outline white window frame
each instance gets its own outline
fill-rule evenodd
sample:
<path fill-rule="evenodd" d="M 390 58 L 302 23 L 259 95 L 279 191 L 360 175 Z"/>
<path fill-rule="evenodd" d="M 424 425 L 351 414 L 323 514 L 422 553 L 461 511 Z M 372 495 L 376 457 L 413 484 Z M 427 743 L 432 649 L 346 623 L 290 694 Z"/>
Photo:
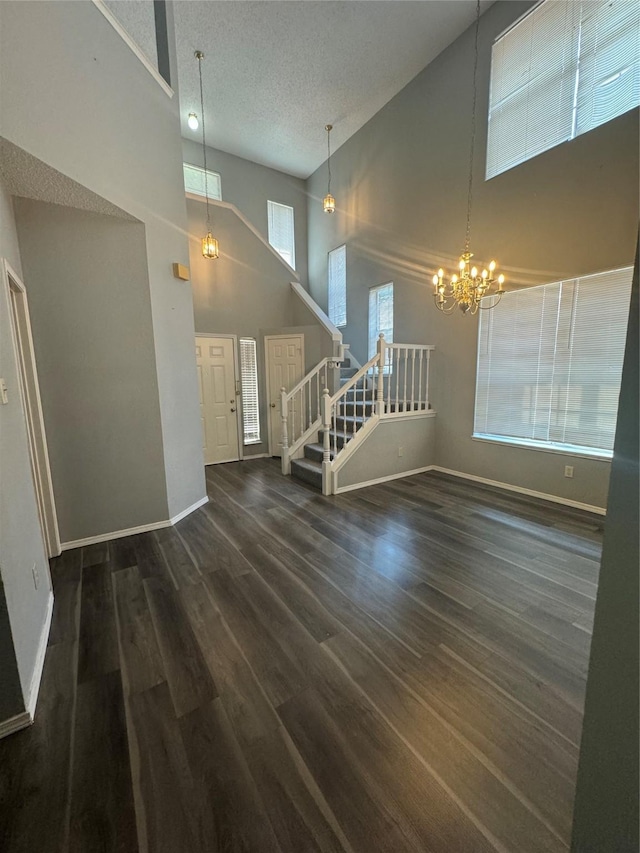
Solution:
<path fill-rule="evenodd" d="M 391 281 L 382 285 L 376 286 L 369 289 L 368 339 L 369 360 L 377 353 L 377 346 L 380 333 L 384 333 L 386 343 L 393 343 L 394 321 L 394 286 Z M 380 323 L 380 296 L 386 292 L 390 292 L 391 298 L 391 327 L 387 326 L 383 327 Z M 388 363 L 384 367 L 384 373 L 389 373 L 392 366 Z"/>
<path fill-rule="evenodd" d="M 205 170 L 201 167 L 189 163 L 183 162 L 183 174 L 185 186 L 185 192 L 186 196 L 195 200 L 200 201 L 206 200 L 205 185 L 204 180 Z M 208 196 L 210 200 L 222 200 L 221 178 L 220 174 L 211 170 L 207 169 L 207 178 Z"/>
<path fill-rule="evenodd" d="M 618 395 L 623 363 L 633 268 L 615 270 L 506 293 L 499 307 L 480 313 L 473 439 L 575 456 L 608 460 L 612 458 Z M 605 400 L 601 408 L 592 406 L 592 399 Z"/>
<path fill-rule="evenodd" d="M 332 323 L 339 328 L 347 326 L 347 292 L 346 269 L 346 245 L 344 244 L 328 252 L 327 269 L 328 316 Z"/>
<path fill-rule="evenodd" d="M 488 180 L 564 142 L 568 141 L 637 107 L 640 102 L 640 51 L 632 36 L 640 27 L 640 6 L 623 0 L 542 0 L 496 39 L 492 49 L 486 173 Z"/>
<path fill-rule="evenodd" d="M 242 416 L 242 433 L 244 446 L 261 443 L 260 418 L 260 405 L 257 358 L 257 341 L 253 338 L 239 338 L 239 355 L 241 386 Z"/>
<path fill-rule="evenodd" d="M 268 242 L 290 267 L 295 270 L 295 211 L 292 206 L 268 200 L 267 202 L 268 224 Z M 281 218 L 281 227 L 284 216 L 289 220 L 290 237 L 290 241 L 279 240 L 276 231 L 279 230 L 277 227 L 276 219 Z"/>

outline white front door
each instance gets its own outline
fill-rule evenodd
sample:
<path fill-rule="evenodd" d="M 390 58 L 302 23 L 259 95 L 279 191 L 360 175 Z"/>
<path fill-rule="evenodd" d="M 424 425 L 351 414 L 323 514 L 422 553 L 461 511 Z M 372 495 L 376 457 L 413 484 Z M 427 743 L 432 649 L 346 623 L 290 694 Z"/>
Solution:
<path fill-rule="evenodd" d="M 236 389 L 234 339 L 228 337 L 196 337 L 196 358 L 199 382 L 204 457 L 205 465 L 239 460 L 238 413 Z"/>
<path fill-rule="evenodd" d="M 280 391 L 283 386 L 288 391 L 303 378 L 304 372 L 303 335 L 265 337 L 269 406 L 269 451 L 272 456 L 281 456 L 281 428 Z"/>

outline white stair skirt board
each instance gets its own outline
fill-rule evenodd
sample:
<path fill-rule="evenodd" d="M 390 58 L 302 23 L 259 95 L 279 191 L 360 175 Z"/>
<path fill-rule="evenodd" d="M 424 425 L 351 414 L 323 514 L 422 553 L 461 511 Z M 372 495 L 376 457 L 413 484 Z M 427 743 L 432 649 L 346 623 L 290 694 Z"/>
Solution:
<path fill-rule="evenodd" d="M 0 722 L 0 739 L 29 726 L 34 722 L 39 691 L 42 677 L 53 611 L 54 598 L 52 592 L 48 600 L 46 617 L 42 630 L 35 663 L 28 694 L 25 698 L 26 710 L 6 720 Z"/>
<path fill-rule="evenodd" d="M 208 496 L 205 496 L 177 515 L 167 520 L 102 534 L 92 537 L 61 543 L 61 550 L 64 551 L 86 546 L 141 533 L 171 527 L 209 501 Z"/>
<path fill-rule="evenodd" d="M 392 474 L 362 482 L 341 487 L 337 484 L 334 490 L 334 494 L 338 494 L 379 484 L 400 478 L 404 478 L 427 472 L 433 470 L 434 466 L 427 466 L 415 469 Z M 333 474 L 339 484 L 339 471 Z"/>
<path fill-rule="evenodd" d="M 437 471 L 476 482 L 496 487 L 501 489 L 560 504 L 600 515 L 606 515 L 606 508 L 595 506 L 549 494 L 478 476 L 434 465 L 431 470 Z"/>

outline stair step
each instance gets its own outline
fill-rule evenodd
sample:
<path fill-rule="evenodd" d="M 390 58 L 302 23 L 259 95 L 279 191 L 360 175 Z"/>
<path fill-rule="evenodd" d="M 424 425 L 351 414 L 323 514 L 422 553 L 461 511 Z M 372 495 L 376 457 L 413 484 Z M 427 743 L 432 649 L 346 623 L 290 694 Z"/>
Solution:
<path fill-rule="evenodd" d="M 347 431 L 346 440 L 344 432 L 340 431 L 329 430 L 330 446 L 333 450 L 334 445 L 339 450 L 352 438 L 352 434 Z M 324 430 L 319 430 L 318 435 L 318 439 L 321 447 L 323 444 Z"/>
<path fill-rule="evenodd" d="M 291 461 L 291 475 L 295 478 L 315 487 L 322 490 L 322 464 L 306 458 L 304 459 L 295 459 Z"/>
<path fill-rule="evenodd" d="M 306 459 L 322 463 L 324 454 L 324 449 L 322 444 L 318 443 L 311 443 L 304 446 L 304 455 Z M 334 454 L 331 450 L 330 457 L 333 460 Z"/>
<path fill-rule="evenodd" d="M 357 415 L 340 415 L 335 418 L 334 427 L 337 432 L 345 432 L 348 434 L 358 431 L 369 418 Z"/>

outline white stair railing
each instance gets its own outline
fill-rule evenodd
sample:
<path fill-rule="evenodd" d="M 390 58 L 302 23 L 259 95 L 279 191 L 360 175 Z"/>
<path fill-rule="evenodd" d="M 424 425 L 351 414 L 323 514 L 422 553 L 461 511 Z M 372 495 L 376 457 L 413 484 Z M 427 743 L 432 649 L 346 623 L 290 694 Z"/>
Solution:
<path fill-rule="evenodd" d="M 345 346 L 340 346 L 338 355 L 324 358 L 301 380 L 289 392 L 283 387 L 280 392 L 282 467 L 283 474 L 289 474 L 291 461 L 313 434 L 319 430 L 322 422 L 321 404 L 323 393 L 331 384 L 331 371 L 335 370 L 344 359 Z"/>
<path fill-rule="evenodd" d="M 430 345 L 410 344 L 388 344 L 380 333 L 376 354 L 334 395 L 330 396 L 328 388 L 324 388 L 322 404 L 323 456 L 323 494 L 331 494 L 332 474 L 381 418 L 408 416 L 430 411 L 429 394 L 429 374 L 430 354 L 434 347 Z"/>

